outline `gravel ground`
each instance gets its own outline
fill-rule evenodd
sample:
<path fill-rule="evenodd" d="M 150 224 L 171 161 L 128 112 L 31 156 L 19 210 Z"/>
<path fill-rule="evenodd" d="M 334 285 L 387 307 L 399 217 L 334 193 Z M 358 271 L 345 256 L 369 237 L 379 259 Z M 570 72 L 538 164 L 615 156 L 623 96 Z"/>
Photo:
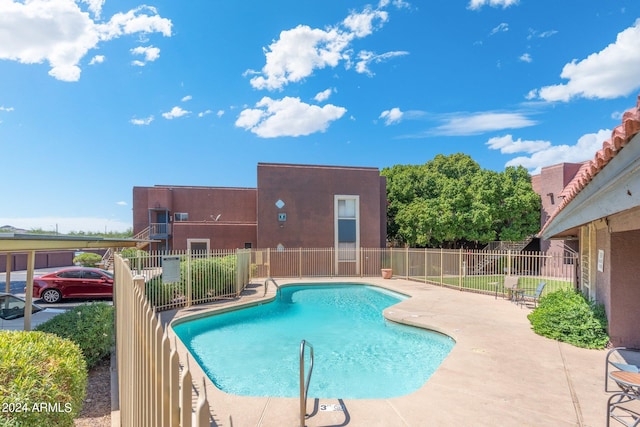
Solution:
<path fill-rule="evenodd" d="M 88 372 L 88 379 L 87 392 L 82 411 L 74 423 L 76 427 L 111 427 L 111 382 L 110 361 L 107 357 L 106 359 Z"/>

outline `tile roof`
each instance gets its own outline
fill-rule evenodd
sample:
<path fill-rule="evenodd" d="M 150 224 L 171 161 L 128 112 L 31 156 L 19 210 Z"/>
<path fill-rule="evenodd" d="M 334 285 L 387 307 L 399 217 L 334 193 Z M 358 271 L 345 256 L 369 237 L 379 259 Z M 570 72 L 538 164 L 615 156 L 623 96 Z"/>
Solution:
<path fill-rule="evenodd" d="M 598 151 L 593 159 L 584 163 L 573 178 L 562 191 L 561 195 L 564 196 L 562 201 L 548 219 L 538 234 L 540 235 L 557 216 L 587 185 L 624 147 L 634 136 L 640 132 L 640 95 L 638 95 L 636 106 L 628 110 L 623 114 L 622 123 L 613 130 L 611 137 L 603 143 L 602 148 Z"/>

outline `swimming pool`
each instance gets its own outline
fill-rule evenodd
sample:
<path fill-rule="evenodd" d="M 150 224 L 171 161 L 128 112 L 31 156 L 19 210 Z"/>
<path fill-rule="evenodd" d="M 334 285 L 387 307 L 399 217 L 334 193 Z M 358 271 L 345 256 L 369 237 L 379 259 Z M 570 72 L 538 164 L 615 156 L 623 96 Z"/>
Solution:
<path fill-rule="evenodd" d="M 299 349 L 302 338 L 313 345 L 315 354 L 314 368 L 309 389 L 309 398 L 385 398 L 409 394 L 422 386 L 435 371 L 453 347 L 454 342 L 450 337 L 430 331 L 386 321 L 382 314 L 383 309 L 401 301 L 405 296 L 368 285 L 355 284 L 301 285 L 281 287 L 280 294 L 273 302 L 176 324 L 173 329 L 216 386 L 227 393 L 248 396 L 299 397 Z"/>

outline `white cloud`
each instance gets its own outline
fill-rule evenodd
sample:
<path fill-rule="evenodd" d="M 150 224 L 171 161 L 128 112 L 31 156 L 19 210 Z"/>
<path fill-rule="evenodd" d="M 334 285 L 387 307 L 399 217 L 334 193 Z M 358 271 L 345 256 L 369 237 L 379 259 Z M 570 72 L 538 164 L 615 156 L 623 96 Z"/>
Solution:
<path fill-rule="evenodd" d="M 249 108 L 242 111 L 236 120 L 235 125 L 250 131 L 263 138 L 269 138 L 285 136 L 290 136 L 294 137 L 307 135 L 317 132 L 324 132 L 331 122 L 342 117 L 347 109 L 329 104 L 322 107 L 301 102 L 299 98 L 287 97 L 277 100 L 272 99 L 266 96 L 256 104 L 256 108 Z"/>
<path fill-rule="evenodd" d="M 93 13 L 96 18 L 100 18 L 101 13 L 103 4 L 104 4 L 105 0 L 82 0 L 82 3 L 88 4 L 88 9 Z"/>
<path fill-rule="evenodd" d="M 558 31 L 556 30 L 550 30 L 542 32 L 537 32 L 539 31 L 530 28 L 529 31 L 529 35 L 528 33 L 527 39 L 530 40 L 534 38 L 548 38 L 558 33 Z"/>
<path fill-rule="evenodd" d="M 378 63 L 385 61 L 391 58 L 401 56 L 407 55 L 410 53 L 406 51 L 396 51 L 379 54 L 363 50 L 358 53 L 358 60 L 356 64 L 356 72 L 361 73 L 372 75 L 374 74 L 369 70 L 369 64 L 373 62 Z"/>
<path fill-rule="evenodd" d="M 192 98 L 192 96 L 190 95 L 186 95 L 188 96 L 184 96 L 181 100 L 182 102 L 186 102 L 191 100 Z"/>
<path fill-rule="evenodd" d="M 532 58 L 530 54 L 528 53 L 523 53 L 519 58 L 520 61 L 530 63 L 532 62 Z"/>
<path fill-rule="evenodd" d="M 522 113 L 512 113 L 480 112 L 482 113 L 462 114 L 459 113 L 445 118 L 445 123 L 437 127 L 433 132 L 438 135 L 448 135 L 455 136 L 479 134 L 492 131 L 521 128 L 537 124 Z"/>
<path fill-rule="evenodd" d="M 390 110 L 386 110 L 381 113 L 379 117 L 380 118 L 385 120 L 385 125 L 389 126 L 389 125 L 398 123 L 402 120 L 404 113 L 397 107 L 395 107 Z"/>
<path fill-rule="evenodd" d="M 190 111 L 185 110 L 178 106 L 174 106 L 169 112 L 161 113 L 164 118 L 169 120 L 187 115 L 191 113 Z"/>
<path fill-rule="evenodd" d="M 89 65 L 93 65 L 97 64 L 102 63 L 105 61 L 105 56 L 103 55 L 96 55 L 90 60 Z"/>
<path fill-rule="evenodd" d="M 356 37 L 361 38 L 372 34 L 375 28 L 380 28 L 388 19 L 388 12 L 378 9 L 371 9 L 370 7 L 366 7 L 361 13 L 353 12 L 346 18 L 343 21 L 344 27 L 351 31 Z"/>
<path fill-rule="evenodd" d="M 519 0 L 470 0 L 468 8 L 473 10 L 477 10 L 481 8 L 486 5 L 493 7 L 502 7 L 503 9 L 513 5 L 517 5 L 519 2 Z"/>
<path fill-rule="evenodd" d="M 140 119 L 136 118 L 131 119 L 130 122 L 131 123 L 135 125 L 148 125 L 154 120 L 154 116 L 153 115 L 149 116 L 150 117 Z"/>
<path fill-rule="evenodd" d="M 493 35 L 500 32 L 507 32 L 509 31 L 509 27 L 507 23 L 500 23 L 499 25 L 495 27 L 491 30 L 490 35 Z"/>
<path fill-rule="evenodd" d="M 256 75 L 249 81 L 254 88 L 273 90 L 281 89 L 287 84 L 300 81 L 311 75 L 315 70 L 327 67 L 335 68 L 342 61 L 348 69 L 351 64 L 351 42 L 356 39 L 365 37 L 373 33 L 377 29 L 381 28 L 388 19 L 388 13 L 380 8 L 388 5 L 389 1 L 383 1 L 378 8 L 372 9 L 369 5 L 360 12 L 353 12 L 338 25 L 324 29 L 312 28 L 305 25 L 299 25 L 292 29 L 282 31 L 278 39 L 264 49 L 266 62 L 261 71 L 247 70 L 246 75 Z M 378 56 L 380 60 L 389 58 L 396 55 L 384 54 Z M 406 3 L 396 1 L 392 3 L 397 7 L 405 7 Z"/>
<path fill-rule="evenodd" d="M 142 45 L 137 47 L 130 50 L 132 54 L 137 55 L 144 55 L 144 61 L 134 60 L 131 64 L 138 66 L 144 66 L 147 62 L 152 62 L 158 59 L 160 55 L 160 49 L 156 47 L 152 46 L 143 47 Z"/>
<path fill-rule="evenodd" d="M 0 111 L 9 112 L 14 111 L 14 107 L 8 107 L 0 106 Z"/>
<path fill-rule="evenodd" d="M 523 156 L 517 157 L 508 161 L 504 166 L 516 166 L 520 165 L 526 168 L 533 174 L 538 174 L 543 167 L 565 162 L 572 163 L 578 163 L 592 159 L 597 151 L 601 149 L 603 142 L 611 137 L 611 130 L 601 130 L 596 133 L 586 134 L 579 138 L 575 145 L 550 145 L 537 151 L 533 152 L 531 156 Z M 497 146 L 489 148 L 497 149 L 501 147 Z"/>
<path fill-rule="evenodd" d="M 251 85 L 258 89 L 280 89 L 290 82 L 297 82 L 309 76 L 316 69 L 321 69 L 327 66 L 334 67 L 342 60 L 348 59 L 348 55 L 343 52 L 347 47 L 353 36 L 335 29 L 331 29 L 327 31 L 319 29 L 313 29 L 308 26 L 301 25 L 291 30 L 282 31 L 278 40 L 271 44 L 265 52 L 266 63 L 262 69 L 262 74 L 251 79 Z"/>
<path fill-rule="evenodd" d="M 159 32 L 166 36 L 171 36 L 171 21 L 159 16 L 154 8 L 142 6 L 124 13 L 115 14 L 106 24 L 94 21 L 89 13 L 80 7 L 84 5 L 96 18 L 100 16 L 103 0 L 84 0 L 80 3 L 72 0 L 32 0 L 24 2 L 9 0 L 0 0 L 0 26 L 3 30 L 0 34 L 0 58 L 27 64 L 41 63 L 47 61 L 50 66 L 49 74 L 58 80 L 67 81 L 76 81 L 80 79 L 81 70 L 78 64 L 90 50 L 98 48 L 99 43 L 127 34 Z"/>
<path fill-rule="evenodd" d="M 123 201 L 120 201 L 116 202 L 117 205 L 122 206 L 127 206 L 128 204 L 127 202 Z"/>
<path fill-rule="evenodd" d="M 488 145 L 490 149 L 498 150 L 499 149 L 502 154 L 510 154 L 522 152 L 533 153 L 549 148 L 552 142 L 539 140 L 527 140 L 523 141 L 522 139 L 513 140 L 512 135 L 506 135 L 502 137 L 494 137 L 489 139 L 486 144 Z"/>
<path fill-rule="evenodd" d="M 26 218 L 22 217 L 16 218 L 5 217 L 0 219 L 0 225 L 9 225 L 26 230 L 39 229 L 52 232 L 58 232 L 64 234 L 75 231 L 96 232 L 112 231 L 123 232 L 133 227 L 131 223 L 113 219 L 93 217 L 51 217 L 46 217 Z"/>
<path fill-rule="evenodd" d="M 224 110 L 220 110 L 215 114 L 219 117 L 222 117 L 225 113 L 225 111 Z"/>
<path fill-rule="evenodd" d="M 198 112 L 198 117 L 201 118 L 212 113 L 212 110 L 208 109 L 199 113 Z"/>
<path fill-rule="evenodd" d="M 549 102 L 558 101 L 566 102 L 575 97 L 609 99 L 628 95 L 640 88 L 640 29 L 640 19 L 638 19 L 633 26 L 626 29 L 617 35 L 616 41 L 599 52 L 594 53 L 580 61 L 574 60 L 563 67 L 561 78 L 569 80 L 566 84 L 546 86 L 532 92 L 536 97 Z"/>
<path fill-rule="evenodd" d="M 314 98 L 315 101 L 319 102 L 323 102 L 327 100 L 329 98 L 333 91 L 331 88 L 330 88 L 316 94 Z"/>

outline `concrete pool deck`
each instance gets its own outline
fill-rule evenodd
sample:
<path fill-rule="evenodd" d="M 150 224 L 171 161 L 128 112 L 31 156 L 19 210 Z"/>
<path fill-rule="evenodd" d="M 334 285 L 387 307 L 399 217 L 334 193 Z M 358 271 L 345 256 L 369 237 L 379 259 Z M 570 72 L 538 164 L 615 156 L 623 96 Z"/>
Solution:
<path fill-rule="evenodd" d="M 524 426 L 600 426 L 606 423 L 606 405 L 609 394 L 604 392 L 604 368 L 606 351 L 581 349 L 536 335 L 531 329 L 527 316 L 530 311 L 499 297 L 464 292 L 401 279 L 355 278 L 292 279 L 277 281 L 281 285 L 296 283 L 369 283 L 413 296 L 383 311 L 387 319 L 435 330 L 451 336 L 457 343 L 441 366 L 419 390 L 409 395 L 386 399 L 330 399 L 308 400 L 306 413 L 313 413 L 306 421 L 306 426 L 439 426 L 462 425 L 485 426 L 505 425 Z M 242 397 L 221 392 L 206 378 L 206 392 L 212 411 L 213 425 L 242 427 L 247 426 L 300 426 L 299 398 Z M 270 286 L 266 297 L 262 298 L 264 287 L 257 279 L 236 301 L 195 306 L 187 309 L 160 313 L 165 323 L 196 314 L 243 304 L 269 300 L 275 297 L 275 286 Z M 201 389 L 205 375 L 190 356 L 189 364 L 194 381 Z M 186 350 L 178 340 L 181 360 L 186 360 Z"/>

